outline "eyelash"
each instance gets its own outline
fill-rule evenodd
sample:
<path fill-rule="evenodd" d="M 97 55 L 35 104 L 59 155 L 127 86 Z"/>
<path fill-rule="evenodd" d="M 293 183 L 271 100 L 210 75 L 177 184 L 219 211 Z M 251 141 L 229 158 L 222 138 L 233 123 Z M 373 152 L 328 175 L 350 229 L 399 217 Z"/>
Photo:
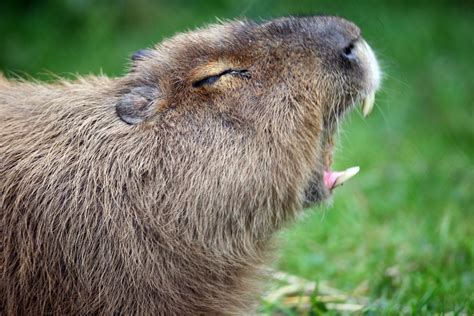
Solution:
<path fill-rule="evenodd" d="M 209 85 L 213 84 L 220 79 L 220 77 L 226 75 L 239 76 L 245 78 L 250 78 L 250 74 L 249 74 L 248 70 L 244 69 L 240 70 L 232 69 L 228 69 L 216 75 L 209 76 L 202 79 L 193 83 L 192 85 L 194 88 L 198 88 L 204 85 Z"/>

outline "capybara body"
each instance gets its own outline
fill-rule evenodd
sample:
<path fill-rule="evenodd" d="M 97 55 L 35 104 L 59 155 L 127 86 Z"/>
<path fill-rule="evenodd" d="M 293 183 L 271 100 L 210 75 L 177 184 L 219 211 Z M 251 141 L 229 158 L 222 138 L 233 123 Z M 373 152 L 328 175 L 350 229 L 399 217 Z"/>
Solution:
<path fill-rule="evenodd" d="M 73 314 L 180 315 L 252 313 L 258 300 L 258 283 L 274 233 L 297 214 L 304 205 L 316 203 L 327 197 L 331 191 L 324 185 L 323 172 L 329 167 L 332 137 L 338 119 L 354 104 L 373 92 L 379 84 L 373 58 L 356 25 L 336 17 L 281 18 L 263 23 L 235 21 L 180 35 L 135 55 L 129 73 L 120 78 L 86 77 L 50 84 L 0 79 L 0 278 L 0 315 Z M 355 60 L 350 59 L 349 53 L 357 54 Z"/>

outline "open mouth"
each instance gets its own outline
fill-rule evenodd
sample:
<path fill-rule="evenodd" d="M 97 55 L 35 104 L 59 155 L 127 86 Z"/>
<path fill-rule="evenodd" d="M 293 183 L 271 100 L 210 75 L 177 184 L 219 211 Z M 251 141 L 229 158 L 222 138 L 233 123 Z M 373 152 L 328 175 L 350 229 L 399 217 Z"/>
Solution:
<path fill-rule="evenodd" d="M 359 166 L 350 167 L 343 171 L 337 171 L 331 170 L 332 158 L 333 155 L 334 131 L 328 131 L 322 150 L 322 172 L 316 170 L 305 191 L 305 198 L 304 205 L 308 206 L 321 201 L 329 197 L 333 190 L 337 187 L 341 186 L 358 173 L 360 169 Z M 375 90 L 367 95 L 362 99 L 361 106 L 364 117 L 366 117 L 373 111 L 375 96 Z"/>
<path fill-rule="evenodd" d="M 343 171 L 334 171 L 330 170 L 330 165 L 332 161 L 332 153 L 333 149 L 332 142 L 333 134 L 329 137 L 331 138 L 327 145 L 325 157 L 325 170 L 323 174 L 323 179 L 325 187 L 330 191 L 339 186 L 340 186 L 356 175 L 359 171 L 361 167 L 357 166 L 351 167 Z M 361 104 L 363 116 L 366 117 L 372 112 L 374 106 L 375 96 L 375 91 L 366 96 L 363 100 Z"/>
<path fill-rule="evenodd" d="M 358 166 L 350 167 L 343 171 L 337 171 L 331 170 L 335 133 L 337 126 L 337 119 L 348 109 L 354 108 L 351 106 L 343 106 L 341 111 L 336 114 L 335 124 L 329 123 L 325 130 L 325 135 L 320 139 L 322 140 L 319 164 L 314 171 L 310 181 L 305 190 L 305 195 L 304 206 L 308 206 L 324 200 L 329 197 L 334 189 L 342 185 L 357 174 L 360 169 Z M 357 98 L 360 102 L 362 114 L 365 118 L 371 113 L 374 107 L 375 93 L 379 87 L 381 79 L 381 74 L 379 66 L 371 47 L 363 40 L 356 42 L 355 51 L 364 70 L 365 76 L 364 75 L 363 86 L 359 90 L 361 94 L 359 98 Z"/>

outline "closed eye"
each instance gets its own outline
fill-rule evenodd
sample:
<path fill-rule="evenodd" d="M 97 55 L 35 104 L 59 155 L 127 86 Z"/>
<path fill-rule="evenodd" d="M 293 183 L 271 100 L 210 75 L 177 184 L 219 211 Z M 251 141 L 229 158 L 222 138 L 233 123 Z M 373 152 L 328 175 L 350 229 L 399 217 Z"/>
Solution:
<path fill-rule="evenodd" d="M 250 78 L 250 76 L 249 72 L 245 69 L 237 70 L 239 69 L 228 69 L 216 75 L 208 76 L 206 77 L 197 81 L 193 82 L 192 87 L 197 88 L 201 87 L 205 85 L 211 85 L 218 81 L 222 76 L 227 75 L 236 76 L 246 78 Z"/>

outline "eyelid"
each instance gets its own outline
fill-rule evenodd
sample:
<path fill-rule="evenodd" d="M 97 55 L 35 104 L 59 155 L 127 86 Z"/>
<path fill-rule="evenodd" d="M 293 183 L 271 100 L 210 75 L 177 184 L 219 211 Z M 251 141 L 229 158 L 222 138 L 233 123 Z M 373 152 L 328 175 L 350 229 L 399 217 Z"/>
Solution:
<path fill-rule="evenodd" d="M 224 76 L 225 75 L 240 76 L 246 78 L 250 78 L 250 75 L 246 69 L 227 69 L 218 74 L 214 75 L 208 76 L 195 82 L 194 81 L 192 85 L 195 89 L 204 85 L 209 85 L 213 84 L 220 79 L 220 77 Z"/>

